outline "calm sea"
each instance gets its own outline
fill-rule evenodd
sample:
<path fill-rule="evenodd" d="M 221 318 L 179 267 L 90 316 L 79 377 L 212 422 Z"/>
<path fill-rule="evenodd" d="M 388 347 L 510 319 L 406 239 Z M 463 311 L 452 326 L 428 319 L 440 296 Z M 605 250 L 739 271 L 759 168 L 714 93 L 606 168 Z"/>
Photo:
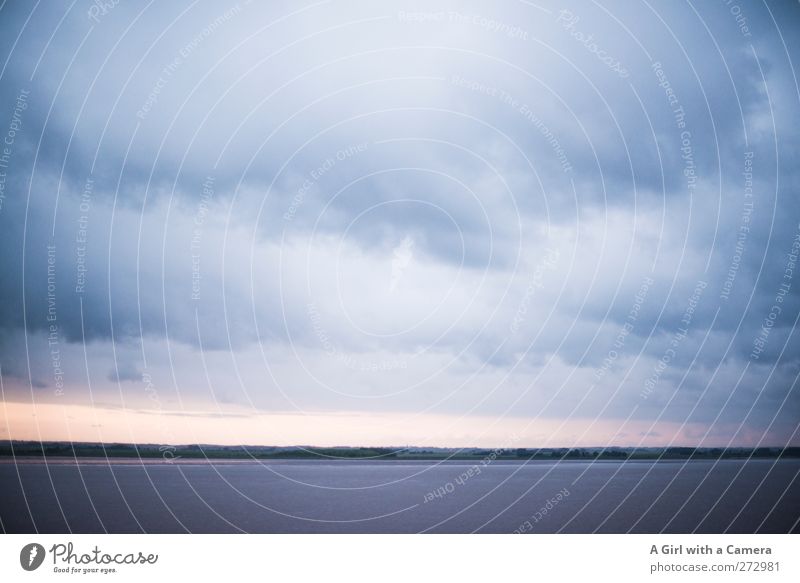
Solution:
<path fill-rule="evenodd" d="M 284 461 L 174 464 L 104 461 L 74 463 L 0 462 L 0 518 L 4 532 L 82 533 L 121 532 L 175 533 L 242 532 L 281 533 L 321 532 L 404 533 L 429 532 L 467 533 L 556 532 L 582 533 L 601 532 L 741 533 L 797 531 L 800 517 L 800 461 L 589 462 L 477 462 Z"/>

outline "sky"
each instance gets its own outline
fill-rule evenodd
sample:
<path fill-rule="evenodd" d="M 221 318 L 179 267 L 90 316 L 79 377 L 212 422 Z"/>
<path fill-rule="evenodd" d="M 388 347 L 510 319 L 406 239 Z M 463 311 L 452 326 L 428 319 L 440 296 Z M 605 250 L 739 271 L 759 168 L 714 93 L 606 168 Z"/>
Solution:
<path fill-rule="evenodd" d="M 800 55 L 800 4 L 787 1 L 650 2 L 377 2 L 171 3 L 77 1 L 57 5 L 12 1 L 0 3 L 0 114 L 0 438 L 112 442 L 497 447 L 800 445 L 800 345 L 796 331 L 800 308 L 800 166 L 800 88 L 795 67 Z"/>

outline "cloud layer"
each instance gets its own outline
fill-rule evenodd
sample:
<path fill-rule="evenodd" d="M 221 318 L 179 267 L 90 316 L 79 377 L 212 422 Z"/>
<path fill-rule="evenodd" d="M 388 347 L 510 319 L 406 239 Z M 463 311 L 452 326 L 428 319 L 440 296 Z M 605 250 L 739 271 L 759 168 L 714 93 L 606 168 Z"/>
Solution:
<path fill-rule="evenodd" d="M 409 443 L 422 442 L 440 415 L 463 428 L 443 440 L 481 442 L 487 424 L 575 427 L 562 440 L 619 442 L 610 427 L 636 445 L 638 435 L 688 436 L 700 443 L 796 444 L 800 399 L 797 395 L 800 222 L 797 164 L 800 93 L 795 70 L 800 12 L 795 4 L 634 5 L 628 3 L 543 5 L 508 1 L 490 7 L 480 3 L 406 3 L 392 8 L 368 2 L 277 5 L 184 3 L 156 9 L 123 3 L 99 12 L 88 2 L 47 10 L 13 2 L 2 8 L 2 158 L 0 354 L 5 402 L 180 411 L 248 410 L 254 415 L 297 414 L 398 416 Z M 397 444 L 395 428 L 373 441 Z"/>

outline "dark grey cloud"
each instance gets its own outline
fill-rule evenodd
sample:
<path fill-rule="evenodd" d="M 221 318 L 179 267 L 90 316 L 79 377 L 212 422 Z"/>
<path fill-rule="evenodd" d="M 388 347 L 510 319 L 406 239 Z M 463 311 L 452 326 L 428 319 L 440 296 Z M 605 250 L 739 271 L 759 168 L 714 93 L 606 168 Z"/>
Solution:
<path fill-rule="evenodd" d="M 413 410 L 436 405 L 443 394 L 447 411 L 540 414 L 543 395 L 559 394 L 545 414 L 572 415 L 588 384 L 597 384 L 579 412 L 625 417 L 636 404 L 650 417 L 711 421 L 762 423 L 799 405 L 792 388 L 798 365 L 795 327 L 800 304 L 793 245 L 800 233 L 797 156 L 800 100 L 796 76 L 798 6 L 741 2 L 746 31 L 727 5 L 583 4 L 539 10 L 525 3 L 380 6 L 365 2 L 329 5 L 177 4 L 157 9 L 122 2 L 93 21 L 87 3 L 45 9 L 11 1 L 2 7 L 0 140 L 16 127 L 4 172 L 1 224 L 0 359 L 4 374 L 40 390 L 52 385 L 52 360 L 45 351 L 52 325 L 63 351 L 91 345 L 90 378 L 99 378 L 101 392 L 120 382 L 137 396 L 150 343 L 168 352 L 147 370 L 197 398 L 275 408 L 286 404 L 282 389 L 309 408 L 366 407 Z M 359 374 L 386 368 L 397 360 L 391 386 L 404 396 L 365 404 L 376 377 Z M 670 363 L 657 376 L 658 397 L 642 401 L 639 392 L 668 353 Z M 749 367 L 730 401 L 724 395 L 745 367 Z M 214 354 L 208 384 L 201 355 Z M 69 369 L 74 383 L 87 373 L 72 362 Z M 337 401 L 348 390 L 360 399 Z M 650 277 L 645 299 L 636 295 Z"/>

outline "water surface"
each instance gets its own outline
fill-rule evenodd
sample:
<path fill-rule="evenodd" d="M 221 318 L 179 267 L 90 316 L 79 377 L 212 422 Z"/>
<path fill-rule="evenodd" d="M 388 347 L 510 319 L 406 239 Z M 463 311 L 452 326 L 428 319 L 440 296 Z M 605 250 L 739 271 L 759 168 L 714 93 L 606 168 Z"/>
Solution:
<path fill-rule="evenodd" d="M 339 532 L 367 533 L 466 532 L 509 533 L 518 530 L 547 533 L 633 532 L 710 533 L 797 532 L 800 515 L 800 460 L 615 462 L 495 462 L 485 465 L 468 462 L 292 461 L 179 463 L 93 460 L 78 463 L 0 462 L 0 518 L 4 532 L 82 533 L 119 532 L 175 533 L 258 532 L 264 533 Z"/>

